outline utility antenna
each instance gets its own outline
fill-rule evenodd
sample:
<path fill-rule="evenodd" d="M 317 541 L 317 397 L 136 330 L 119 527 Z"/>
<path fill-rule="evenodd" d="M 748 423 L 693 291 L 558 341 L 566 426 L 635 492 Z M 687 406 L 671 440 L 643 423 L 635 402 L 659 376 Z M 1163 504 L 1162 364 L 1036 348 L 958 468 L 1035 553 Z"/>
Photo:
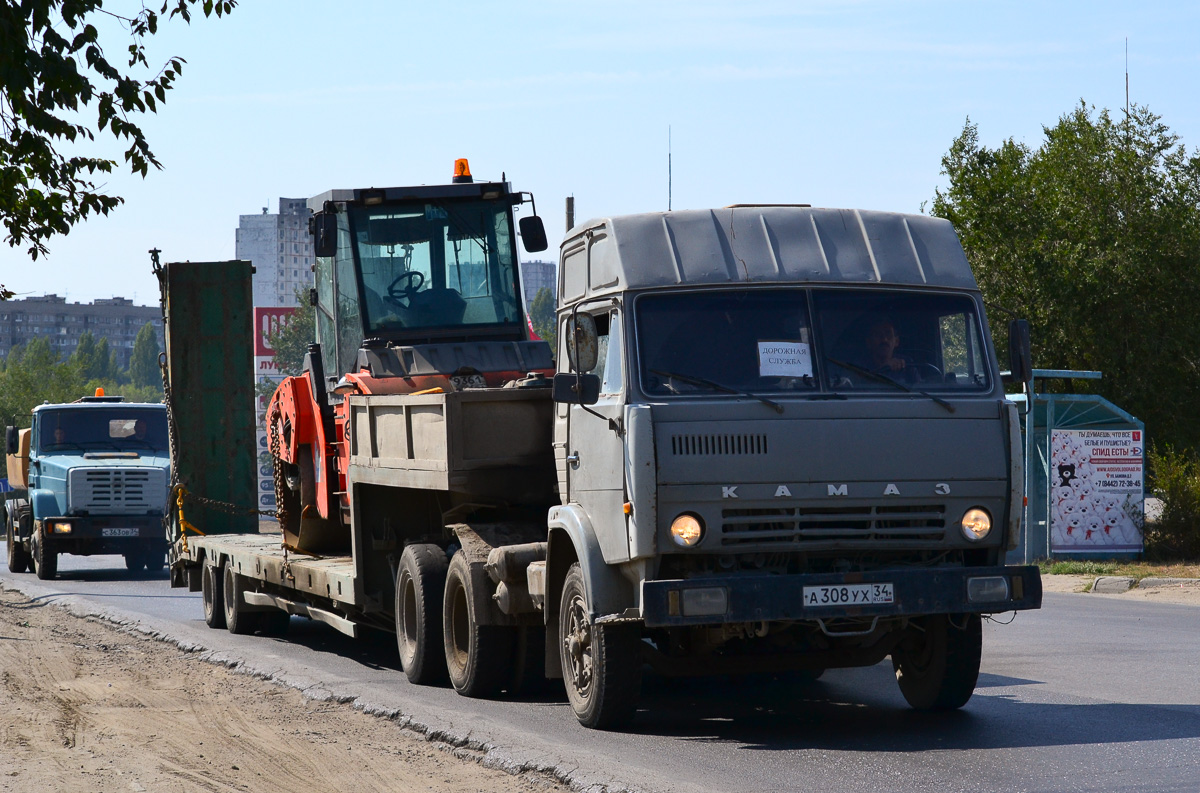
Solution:
<path fill-rule="evenodd" d="M 668 211 L 672 210 L 672 175 L 671 142 L 671 127 L 669 124 L 668 131 Z"/>
<path fill-rule="evenodd" d="M 1126 37 L 1125 42 L 1125 107 L 1127 121 L 1129 117 L 1129 78 L 1128 55 L 1128 37 Z"/>

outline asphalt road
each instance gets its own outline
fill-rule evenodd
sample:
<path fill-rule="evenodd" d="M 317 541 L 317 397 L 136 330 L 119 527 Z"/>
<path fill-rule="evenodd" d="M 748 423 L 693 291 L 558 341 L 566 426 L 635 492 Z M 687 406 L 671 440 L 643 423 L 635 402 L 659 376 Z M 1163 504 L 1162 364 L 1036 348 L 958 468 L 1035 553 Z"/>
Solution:
<path fill-rule="evenodd" d="M 146 580 L 128 576 L 119 557 L 63 557 L 58 581 L 44 582 L 0 568 L 0 582 L 38 599 L 67 604 L 78 613 L 101 614 L 173 640 L 184 647 L 321 696 L 330 696 L 396 717 L 415 729 L 486 754 L 486 762 L 518 768 L 553 769 L 578 785 L 649 791 L 864 791 L 1197 791 L 1200 785 L 1200 608 L 1080 595 L 1046 595 L 1042 611 L 1020 613 L 1009 625 L 986 624 L 983 666 L 978 692 L 961 712 L 930 716 L 909 711 L 897 689 L 888 662 L 867 669 L 830 671 L 817 683 L 795 684 L 772 679 L 759 680 L 646 678 L 642 709 L 629 733 L 600 733 L 579 728 L 556 687 L 540 698 L 511 701 L 468 701 L 448 689 L 415 687 L 403 679 L 390 636 L 351 641 L 326 626 L 294 618 L 289 638 L 238 637 L 203 625 L 199 595 L 169 588 L 166 574 Z"/>

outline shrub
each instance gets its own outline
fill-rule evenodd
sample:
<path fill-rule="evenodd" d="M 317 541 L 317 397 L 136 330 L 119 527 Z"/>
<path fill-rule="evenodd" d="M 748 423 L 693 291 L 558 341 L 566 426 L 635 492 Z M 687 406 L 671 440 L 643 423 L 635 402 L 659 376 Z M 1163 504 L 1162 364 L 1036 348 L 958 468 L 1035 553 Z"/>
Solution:
<path fill-rule="evenodd" d="M 1177 451 L 1167 443 L 1162 446 L 1152 445 L 1147 454 L 1151 472 L 1153 489 L 1162 501 L 1162 514 L 1156 522 L 1146 524 L 1144 533 L 1147 558 L 1187 559 L 1200 557 L 1200 459 L 1190 450 Z"/>

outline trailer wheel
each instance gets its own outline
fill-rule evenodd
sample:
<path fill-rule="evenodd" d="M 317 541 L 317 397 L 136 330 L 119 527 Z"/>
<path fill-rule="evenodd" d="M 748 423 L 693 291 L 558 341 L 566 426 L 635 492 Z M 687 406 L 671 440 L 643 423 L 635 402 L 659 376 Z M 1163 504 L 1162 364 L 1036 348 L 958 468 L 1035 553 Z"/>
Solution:
<path fill-rule="evenodd" d="M 982 618 L 976 614 L 955 616 L 935 615 L 927 617 L 918 625 L 913 641 L 902 643 L 892 654 L 893 666 L 901 692 L 911 707 L 920 710 L 952 710 L 962 707 L 970 699 L 976 686 L 981 660 L 982 636 Z"/>
<path fill-rule="evenodd" d="M 566 574 L 558 617 L 560 643 L 559 652 L 567 696 L 576 717 L 586 728 L 611 729 L 627 724 L 633 717 L 640 692 L 642 658 L 641 651 L 640 626 L 636 624 L 596 624 L 591 621 L 582 569 L 576 562 Z"/>
<path fill-rule="evenodd" d="M 226 627 L 230 633 L 242 635 L 251 634 L 261 627 L 263 612 L 251 611 L 246 610 L 243 596 L 245 591 L 245 579 L 233 569 L 232 565 L 226 563 L 224 567 L 223 584 L 223 605 Z"/>
<path fill-rule="evenodd" d="M 396 636 L 401 665 L 409 681 L 423 685 L 442 683 L 447 677 L 446 657 L 444 648 L 439 641 L 442 631 L 440 600 L 444 594 L 448 562 L 443 548 L 433 544 L 414 544 L 406 547 L 402 553 L 397 574 L 395 606 Z"/>
<path fill-rule="evenodd" d="M 463 553 L 457 553 L 448 565 L 443 604 L 443 630 L 445 657 L 451 683 L 458 693 L 471 697 L 484 697 L 497 695 L 512 680 L 514 663 L 515 628 L 509 626 L 479 625 L 477 604 L 484 601 L 483 593 L 476 591 L 480 583 L 473 579 L 469 565 Z"/>
<path fill-rule="evenodd" d="M 207 556 L 202 566 L 201 583 L 202 598 L 205 623 L 211 628 L 218 629 L 226 627 L 224 605 L 224 594 L 223 565 L 215 564 Z"/>
<path fill-rule="evenodd" d="M 57 552 L 46 550 L 44 527 L 39 527 L 34 534 L 32 559 L 35 567 L 36 576 L 43 580 L 51 580 L 56 577 L 58 556 Z"/>
<path fill-rule="evenodd" d="M 16 532 L 14 516 L 8 512 L 6 519 L 7 564 L 10 571 L 16 573 L 25 573 L 30 564 L 29 554 L 21 544 Z"/>

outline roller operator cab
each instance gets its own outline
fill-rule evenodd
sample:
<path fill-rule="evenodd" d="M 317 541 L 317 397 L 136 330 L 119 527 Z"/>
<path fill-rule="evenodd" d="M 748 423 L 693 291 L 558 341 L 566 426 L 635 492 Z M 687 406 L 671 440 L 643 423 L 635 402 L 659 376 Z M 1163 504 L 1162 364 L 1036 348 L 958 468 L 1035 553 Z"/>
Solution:
<path fill-rule="evenodd" d="M 890 655 L 903 695 L 916 708 L 958 708 L 971 696 L 979 672 L 982 614 L 1040 607 L 1041 589 L 1037 568 L 1005 566 L 1005 553 L 1016 544 L 1023 505 L 1023 461 L 1017 408 L 1006 399 L 978 288 L 952 227 L 938 218 L 852 210 L 746 206 L 600 219 L 574 228 L 561 245 L 558 374 L 554 377 L 556 455 L 561 504 L 549 512 L 548 615 L 572 704 L 584 723 L 602 724 L 628 717 L 642 657 L 666 673 L 798 670 L 811 676 L 828 668 L 875 664 Z M 1017 322 L 1012 372 L 1028 372 L 1027 326 Z"/>
<path fill-rule="evenodd" d="M 30 429 L 7 428 L 8 478 L 17 488 L 4 503 L 9 569 L 19 573 L 31 568 L 43 580 L 56 577 L 58 554 L 121 554 L 130 572 L 160 570 L 165 566 L 167 546 L 162 519 L 169 499 L 170 465 L 166 407 L 161 404 L 126 403 L 120 396 L 108 397 L 99 393 L 70 404 L 43 404 L 33 409 Z"/>

